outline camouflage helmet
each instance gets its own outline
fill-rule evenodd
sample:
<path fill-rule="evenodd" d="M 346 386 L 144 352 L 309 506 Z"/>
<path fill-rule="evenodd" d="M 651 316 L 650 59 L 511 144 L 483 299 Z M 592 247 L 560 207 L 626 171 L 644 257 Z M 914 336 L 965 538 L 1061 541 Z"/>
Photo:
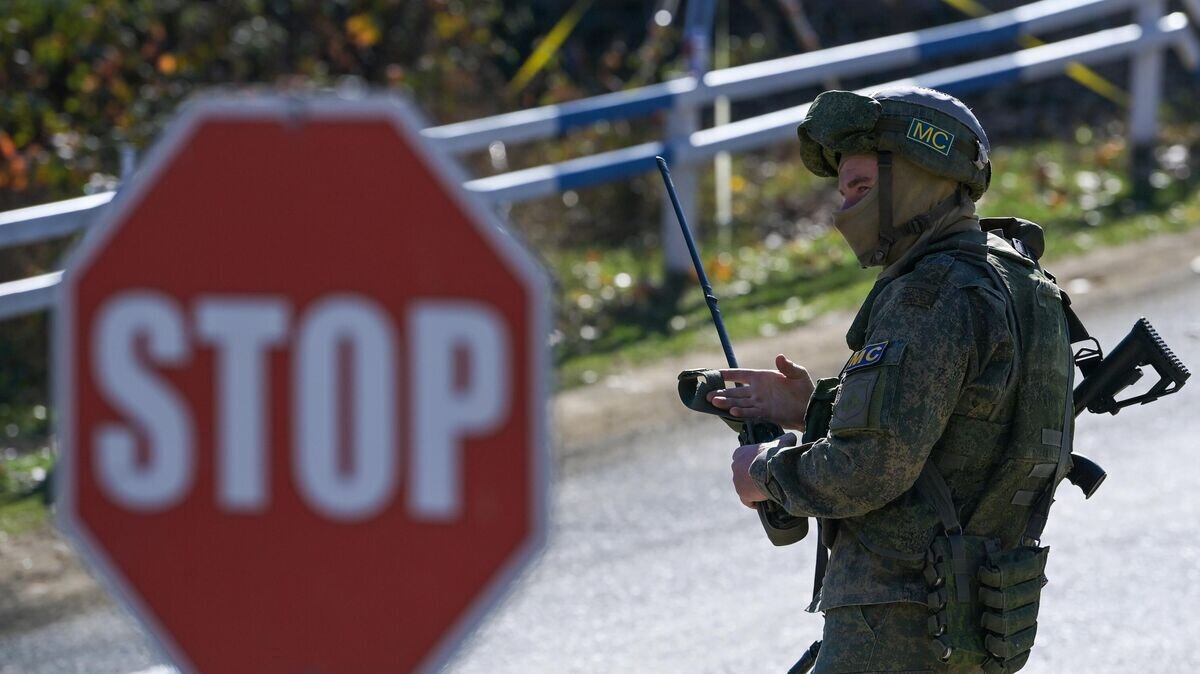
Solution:
<path fill-rule="evenodd" d="M 817 176 L 836 177 L 841 156 L 847 154 L 889 152 L 898 153 L 916 165 L 934 174 L 955 180 L 965 186 L 971 199 L 978 200 L 989 186 L 991 174 L 989 141 L 980 123 L 967 106 L 953 96 L 930 89 L 911 86 L 903 86 L 877 91 L 868 96 L 846 91 L 827 91 L 817 97 L 797 131 L 801 142 L 801 157 L 806 167 Z"/>

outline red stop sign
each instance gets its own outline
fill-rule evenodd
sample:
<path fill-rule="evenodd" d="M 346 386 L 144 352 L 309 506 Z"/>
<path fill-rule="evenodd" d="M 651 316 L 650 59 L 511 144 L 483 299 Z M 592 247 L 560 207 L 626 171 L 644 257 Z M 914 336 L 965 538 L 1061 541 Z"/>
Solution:
<path fill-rule="evenodd" d="M 446 659 L 457 641 L 540 546 L 544 532 L 546 287 L 539 269 L 489 213 L 466 197 L 456 168 L 421 141 L 417 116 L 396 99 L 218 99 L 189 106 L 89 233 L 66 270 L 57 323 L 62 523 L 86 558 L 186 672 L 324 673 L 432 670 Z"/>

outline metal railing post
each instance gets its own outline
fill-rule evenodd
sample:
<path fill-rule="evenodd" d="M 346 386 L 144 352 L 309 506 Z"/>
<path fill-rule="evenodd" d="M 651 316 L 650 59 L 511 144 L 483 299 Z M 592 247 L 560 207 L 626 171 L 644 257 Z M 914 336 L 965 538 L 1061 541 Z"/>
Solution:
<path fill-rule="evenodd" d="M 715 218 L 718 246 L 720 250 L 728 250 L 732 241 L 731 224 L 733 219 L 732 206 L 732 157 L 730 152 L 719 152 L 714 156 L 713 171 Z M 730 64 L 730 38 L 729 40 L 731 3 L 726 1 L 722 6 L 726 10 L 719 13 L 714 39 L 714 51 L 713 66 L 718 70 L 728 68 Z M 720 126 L 732 122 L 731 109 L 732 102 L 728 96 L 717 96 L 714 101 L 713 114 L 713 126 Z"/>
<path fill-rule="evenodd" d="M 671 169 L 672 176 L 684 214 L 689 222 L 696 222 L 696 197 L 698 192 L 697 165 L 688 159 L 685 149 L 690 142 L 690 135 L 699 129 L 699 110 L 684 97 L 677 99 L 668 116 L 665 131 L 665 143 L 669 158 L 673 159 Z M 691 267 L 690 254 L 676 221 L 676 217 L 670 200 L 663 199 L 661 213 L 661 237 L 663 248 L 665 270 L 668 276 L 688 274 Z"/>
<path fill-rule="evenodd" d="M 673 160 L 672 175 L 682 210 L 688 222 L 697 222 L 698 164 L 689 158 L 690 135 L 700 128 L 700 110 L 697 102 L 702 99 L 693 93 L 675 97 L 666 122 L 665 141 L 668 156 Z M 717 0 L 688 0 L 683 34 L 690 74 L 699 83 L 710 65 L 712 32 Z M 672 205 L 668 199 L 663 201 L 661 225 L 665 270 L 668 277 L 687 274 L 691 268 L 690 254 L 676 222 Z"/>
<path fill-rule="evenodd" d="M 1132 58 L 1130 82 L 1131 89 L 1129 117 L 1130 173 L 1135 200 L 1143 203 L 1148 199 L 1151 189 L 1149 178 L 1155 164 L 1154 151 L 1158 138 L 1157 116 L 1162 94 L 1163 74 L 1163 52 L 1165 48 L 1152 47 L 1140 50 Z M 1158 23 L 1165 13 L 1166 7 L 1165 0 L 1143 0 L 1136 8 L 1135 17 L 1144 34 L 1159 30 Z"/>
<path fill-rule="evenodd" d="M 123 182 L 129 179 L 135 171 L 137 163 L 137 150 L 131 143 L 122 142 L 119 149 L 120 165 L 120 180 Z"/>

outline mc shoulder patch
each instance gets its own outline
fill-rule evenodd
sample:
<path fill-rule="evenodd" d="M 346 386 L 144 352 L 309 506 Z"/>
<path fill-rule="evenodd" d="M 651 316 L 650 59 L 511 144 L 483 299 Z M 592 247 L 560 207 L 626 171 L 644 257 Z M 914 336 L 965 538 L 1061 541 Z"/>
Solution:
<path fill-rule="evenodd" d="M 946 156 L 950 155 L 951 148 L 955 140 L 955 136 L 949 132 L 923 120 L 914 117 L 907 132 L 906 137 L 930 148 Z"/>
<path fill-rule="evenodd" d="M 843 372 L 848 372 L 875 365 L 881 362 L 888 345 L 888 341 L 867 345 L 853 354 L 847 362 Z"/>

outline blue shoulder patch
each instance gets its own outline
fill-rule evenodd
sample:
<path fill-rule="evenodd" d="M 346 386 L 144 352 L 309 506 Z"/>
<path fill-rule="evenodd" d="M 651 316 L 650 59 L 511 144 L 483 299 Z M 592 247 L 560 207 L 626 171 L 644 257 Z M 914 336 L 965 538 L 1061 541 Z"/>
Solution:
<path fill-rule="evenodd" d="M 888 345 L 887 341 L 867 345 L 853 354 L 847 362 L 844 368 L 844 372 L 848 372 L 859 369 L 875 365 L 881 362 Z"/>

